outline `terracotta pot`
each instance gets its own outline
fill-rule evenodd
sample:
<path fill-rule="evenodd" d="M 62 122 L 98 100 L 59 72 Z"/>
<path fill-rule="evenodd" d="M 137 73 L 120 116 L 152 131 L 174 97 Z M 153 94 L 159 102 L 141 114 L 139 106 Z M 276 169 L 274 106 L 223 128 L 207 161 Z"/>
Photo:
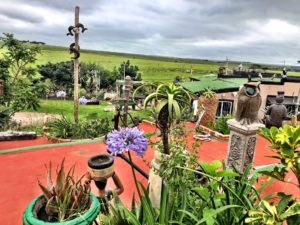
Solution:
<path fill-rule="evenodd" d="M 114 160 L 112 156 L 103 154 L 104 155 L 99 155 L 92 157 L 88 160 L 88 170 L 90 174 L 92 179 L 98 181 L 96 180 L 100 180 L 104 178 L 107 178 L 113 175 L 114 171 Z"/>

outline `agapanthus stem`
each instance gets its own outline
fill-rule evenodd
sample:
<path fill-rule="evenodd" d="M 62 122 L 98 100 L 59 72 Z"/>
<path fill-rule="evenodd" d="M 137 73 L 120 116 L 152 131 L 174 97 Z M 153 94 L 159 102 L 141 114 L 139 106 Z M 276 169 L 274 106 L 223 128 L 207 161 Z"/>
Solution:
<path fill-rule="evenodd" d="M 136 188 L 138 192 L 138 194 L 141 200 L 141 195 L 138 184 L 136 176 L 133 165 L 132 163 L 133 163 L 131 156 L 130 151 L 128 151 L 129 159 L 130 159 L 130 163 L 132 171 L 133 177 L 134 177 L 134 181 L 136 186 Z"/>

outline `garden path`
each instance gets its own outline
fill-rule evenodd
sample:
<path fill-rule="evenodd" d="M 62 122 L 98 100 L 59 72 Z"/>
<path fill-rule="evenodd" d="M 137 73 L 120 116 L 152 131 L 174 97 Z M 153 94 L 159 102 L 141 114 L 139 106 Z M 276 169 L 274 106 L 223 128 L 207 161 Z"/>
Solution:
<path fill-rule="evenodd" d="M 15 121 L 22 126 L 25 126 L 33 124 L 44 124 L 49 121 L 54 119 L 58 119 L 62 117 L 62 116 L 57 114 L 53 114 L 34 112 L 16 112 L 12 118 Z"/>
<path fill-rule="evenodd" d="M 76 175 L 80 177 L 87 169 L 87 159 L 94 155 L 106 153 L 106 145 L 102 142 L 93 142 L 95 143 L 79 144 L 64 146 L 54 146 L 49 148 L 43 148 L 33 151 L 14 152 L 7 154 L 0 154 L 0 166 L 1 164 L 0 177 L 1 182 L 0 189 L 0 212 L 1 224 L 18 225 L 22 223 L 22 215 L 27 204 L 35 197 L 41 193 L 37 183 L 38 178 L 45 184 L 45 165 L 52 161 L 52 165 L 57 165 L 64 157 L 66 169 L 75 163 L 76 165 Z M 115 171 L 120 177 L 124 186 L 125 190 L 121 197 L 124 203 L 129 206 L 131 202 L 132 195 L 135 190 L 135 188 L 130 166 L 120 158 L 116 158 L 115 165 Z M 199 149 L 200 160 L 211 162 L 213 159 L 222 160 L 226 158 L 227 142 L 222 142 L 213 139 L 213 141 L 202 143 Z M 271 150 L 267 148 L 268 142 L 259 136 L 254 164 L 258 166 L 275 163 L 275 159 L 264 157 L 272 154 Z M 285 191 L 292 194 L 300 196 L 299 190 L 290 185 L 277 181 L 266 190 L 265 194 L 277 191 Z M 153 150 L 150 145 L 143 160 L 133 156 L 134 162 L 149 174 L 149 169 L 148 164 L 153 157 Z M 25 141 L 14 141 L 12 142 L 0 142 L 0 149 L 4 150 L 8 148 L 12 149 L 28 145 L 31 142 Z M 152 132 L 156 130 L 154 126 L 145 123 L 140 126 L 146 132 Z M 31 143 L 37 145 L 49 143 L 42 137 L 40 137 Z M 190 147 L 193 141 L 192 132 L 188 132 L 187 139 Z M 146 186 L 147 180 L 137 173 L 138 179 Z M 108 188 L 113 188 L 113 184 L 110 179 L 108 183 Z M 187 128 L 192 128 L 194 124 L 187 124 Z M 94 184 L 91 191 L 97 193 Z M 266 182 L 262 180 L 259 182 Z"/>

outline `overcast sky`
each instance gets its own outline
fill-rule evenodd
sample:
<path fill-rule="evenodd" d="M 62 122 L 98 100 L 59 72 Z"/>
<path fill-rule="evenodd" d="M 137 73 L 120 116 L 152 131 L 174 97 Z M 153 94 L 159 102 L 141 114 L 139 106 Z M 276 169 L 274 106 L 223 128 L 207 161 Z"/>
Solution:
<path fill-rule="evenodd" d="M 45 42 L 52 45 L 68 46 L 72 40 L 71 36 L 66 36 L 68 26 L 74 22 L 74 9 L 76 5 L 80 6 L 80 20 L 89 30 L 79 37 L 81 48 L 121 52 L 180 57 L 185 58 L 219 59 L 223 60 L 227 57 L 232 60 L 241 61 L 249 61 L 282 64 L 284 60 L 289 64 L 295 64 L 300 58 L 300 0 L 84 0 L 1 0 L 0 5 L 0 31 L 14 33 L 16 38 L 24 40 L 32 40 Z"/>

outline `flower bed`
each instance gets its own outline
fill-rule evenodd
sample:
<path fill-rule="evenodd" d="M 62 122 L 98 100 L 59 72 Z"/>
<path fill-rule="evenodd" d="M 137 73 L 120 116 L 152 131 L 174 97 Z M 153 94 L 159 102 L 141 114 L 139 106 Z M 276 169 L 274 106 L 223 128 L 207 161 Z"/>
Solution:
<path fill-rule="evenodd" d="M 43 136 L 47 138 L 47 140 L 53 143 L 61 143 L 76 142 L 88 140 L 92 140 L 97 138 L 98 139 L 102 139 L 104 142 L 105 138 L 105 135 L 93 138 L 87 139 L 78 139 L 62 138 L 56 137 L 47 132 L 46 133 L 45 131 Z"/>
<path fill-rule="evenodd" d="M 211 129 L 205 126 L 201 125 L 200 126 L 201 130 L 210 134 L 219 139 L 224 141 L 228 141 L 229 140 L 229 136 L 231 135 L 225 135 Z"/>

